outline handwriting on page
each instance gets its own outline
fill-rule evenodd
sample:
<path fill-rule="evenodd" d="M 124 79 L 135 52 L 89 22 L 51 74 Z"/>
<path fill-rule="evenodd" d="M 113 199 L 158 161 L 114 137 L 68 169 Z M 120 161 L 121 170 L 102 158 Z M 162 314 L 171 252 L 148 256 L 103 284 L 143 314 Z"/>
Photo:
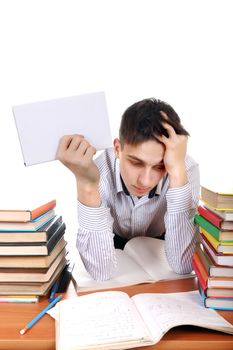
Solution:
<path fill-rule="evenodd" d="M 87 344 L 97 345 L 99 343 L 111 343 L 123 341 L 127 341 L 144 338 L 145 334 L 140 327 L 142 326 L 141 320 L 129 299 L 124 297 L 118 296 L 113 299 L 113 298 L 103 294 L 102 297 L 98 296 L 98 299 L 90 297 L 85 300 L 77 298 L 76 302 L 68 303 L 63 309 L 61 306 L 60 315 L 60 342 L 72 342 L 75 336 L 75 344 L 81 346 Z"/>
<path fill-rule="evenodd" d="M 204 326 L 207 328 L 215 327 L 216 326 L 221 327 L 226 326 L 226 321 L 218 316 L 214 310 L 207 309 L 203 307 L 199 293 L 195 291 L 193 292 L 162 294 L 140 294 L 133 297 L 135 303 L 143 318 L 151 332 L 156 339 L 160 339 L 163 334 L 173 327 L 180 325 L 191 325 Z"/>

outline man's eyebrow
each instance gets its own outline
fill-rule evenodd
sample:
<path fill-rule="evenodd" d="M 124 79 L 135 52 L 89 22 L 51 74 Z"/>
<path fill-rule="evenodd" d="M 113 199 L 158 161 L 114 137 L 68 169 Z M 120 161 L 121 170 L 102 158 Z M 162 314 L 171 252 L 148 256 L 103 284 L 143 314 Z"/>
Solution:
<path fill-rule="evenodd" d="M 141 159 L 137 157 L 132 155 L 128 155 L 128 159 L 129 158 L 138 162 L 143 163 L 141 164 L 146 164 L 146 162 Z M 162 159 L 160 162 L 153 165 L 154 166 L 159 166 L 164 165 L 164 163 Z"/>
<path fill-rule="evenodd" d="M 137 157 L 132 155 L 128 155 L 128 158 L 131 158 L 129 159 L 134 160 L 143 164 L 145 163 L 143 160 Z"/>

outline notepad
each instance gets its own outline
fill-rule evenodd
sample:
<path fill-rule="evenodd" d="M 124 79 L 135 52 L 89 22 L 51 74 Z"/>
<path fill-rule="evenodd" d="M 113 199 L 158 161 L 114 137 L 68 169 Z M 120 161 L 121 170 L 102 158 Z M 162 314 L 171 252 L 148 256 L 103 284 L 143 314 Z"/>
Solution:
<path fill-rule="evenodd" d="M 13 112 L 25 165 L 27 166 L 45 162 L 55 160 L 58 146 L 60 138 L 64 135 L 79 134 L 83 135 L 98 151 L 112 146 L 112 141 L 110 127 L 105 96 L 104 92 L 92 93 L 69 97 L 33 103 L 15 106 L 13 108 Z"/>
<path fill-rule="evenodd" d="M 198 291 L 171 293 L 142 293 L 134 295 L 130 298 L 125 292 L 117 291 L 107 291 L 94 293 L 65 300 L 58 304 L 58 314 L 55 322 L 56 328 L 56 350 L 90 350 L 129 349 L 156 344 L 172 328 L 183 325 L 191 325 L 233 334 L 233 326 L 217 313 L 213 310 L 204 308 Z"/>

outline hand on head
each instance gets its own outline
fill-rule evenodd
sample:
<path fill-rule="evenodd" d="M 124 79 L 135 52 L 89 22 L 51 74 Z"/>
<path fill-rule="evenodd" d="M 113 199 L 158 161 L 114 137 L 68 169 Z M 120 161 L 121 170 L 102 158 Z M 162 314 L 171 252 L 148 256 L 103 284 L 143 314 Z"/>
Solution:
<path fill-rule="evenodd" d="M 174 129 L 169 123 L 163 122 L 162 124 L 168 135 L 168 137 L 164 135 L 160 136 L 155 136 L 159 141 L 164 144 L 165 148 L 165 152 L 163 162 L 164 160 L 164 165 L 168 174 L 170 178 L 170 187 L 173 187 L 185 185 L 187 182 L 187 177 L 185 165 L 185 159 L 187 148 L 188 136 L 184 135 L 180 135 L 176 133 Z"/>

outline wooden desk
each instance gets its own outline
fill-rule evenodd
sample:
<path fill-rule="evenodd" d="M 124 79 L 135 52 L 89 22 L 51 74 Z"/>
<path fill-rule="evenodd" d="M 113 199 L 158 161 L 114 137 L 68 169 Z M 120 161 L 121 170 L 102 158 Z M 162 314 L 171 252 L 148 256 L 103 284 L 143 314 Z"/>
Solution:
<path fill-rule="evenodd" d="M 47 305 L 48 301 L 45 299 L 39 303 L 33 304 L 0 304 L 0 349 L 3 350 L 55 350 L 55 333 L 54 320 L 48 315 L 46 315 L 24 335 L 19 335 L 19 330 L 25 325 L 39 312 Z M 188 326 L 171 329 L 162 339 L 159 343 L 154 346 L 143 347 L 137 349 L 150 350 L 163 350 L 167 349 L 191 350 L 197 349 L 214 350 L 233 350 L 233 336 L 219 332 L 212 331 L 196 327 Z M 163 282 L 159 282 L 152 284 L 146 284 L 122 288 L 117 289 L 126 291 L 130 295 L 146 292 L 173 292 L 195 290 L 197 286 L 195 277 L 188 279 Z M 227 311 L 222 311 L 219 313 L 233 324 L 233 312 Z M 66 296 L 66 298 L 75 294 L 74 290 L 71 285 Z"/>

